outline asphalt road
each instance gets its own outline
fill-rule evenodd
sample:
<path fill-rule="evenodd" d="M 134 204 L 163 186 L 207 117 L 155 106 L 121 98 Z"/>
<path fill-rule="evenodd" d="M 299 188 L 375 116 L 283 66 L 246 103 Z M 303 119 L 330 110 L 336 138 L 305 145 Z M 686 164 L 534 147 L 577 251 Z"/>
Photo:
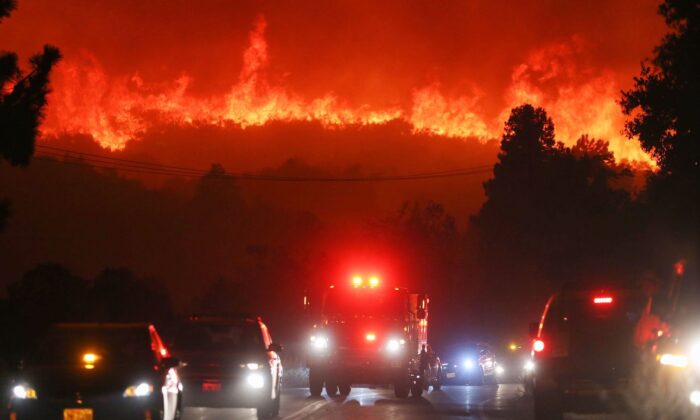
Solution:
<path fill-rule="evenodd" d="M 309 398 L 307 389 L 285 389 L 282 395 L 280 418 L 289 420 L 312 419 L 361 419 L 365 420 L 380 419 L 453 419 L 457 418 L 474 419 L 510 419 L 519 420 L 532 419 L 532 404 L 530 398 L 525 395 L 521 386 L 513 384 L 504 385 L 466 386 L 446 386 L 440 391 L 430 391 L 421 398 L 395 399 L 392 388 L 354 388 L 347 398 L 337 397 L 332 399 L 327 397 Z M 256 419 L 255 411 L 251 409 L 230 409 L 186 408 L 184 420 L 205 420 Z"/>

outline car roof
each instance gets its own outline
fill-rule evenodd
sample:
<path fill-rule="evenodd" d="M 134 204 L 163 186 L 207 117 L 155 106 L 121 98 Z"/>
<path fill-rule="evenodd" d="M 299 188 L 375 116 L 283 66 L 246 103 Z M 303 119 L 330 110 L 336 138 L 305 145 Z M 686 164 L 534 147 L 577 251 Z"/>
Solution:
<path fill-rule="evenodd" d="M 256 317 L 246 314 L 241 314 L 239 315 L 228 315 L 224 316 L 214 315 L 193 315 L 188 319 L 188 323 L 195 324 L 218 324 L 223 325 L 230 324 L 228 325 L 255 324 L 262 323 L 261 317 Z"/>
<path fill-rule="evenodd" d="M 62 323 L 54 324 L 52 328 L 59 329 L 70 329 L 74 330 L 89 329 L 116 330 L 129 330 L 148 329 L 152 327 L 151 324 L 143 322 L 134 322 L 130 323 Z"/>

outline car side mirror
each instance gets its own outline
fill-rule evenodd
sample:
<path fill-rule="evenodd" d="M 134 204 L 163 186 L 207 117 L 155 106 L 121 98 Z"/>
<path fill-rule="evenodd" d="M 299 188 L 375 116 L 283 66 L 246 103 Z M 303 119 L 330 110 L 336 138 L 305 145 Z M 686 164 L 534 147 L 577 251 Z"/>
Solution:
<path fill-rule="evenodd" d="M 277 343 L 271 343 L 268 348 L 268 351 L 270 351 L 278 353 L 283 351 L 283 346 Z"/>
<path fill-rule="evenodd" d="M 421 308 L 419 308 L 417 312 L 417 317 L 419 320 L 423 320 L 426 319 L 427 315 L 427 311 L 425 309 Z"/>
<path fill-rule="evenodd" d="M 537 338 L 539 331 L 539 323 L 537 322 L 531 322 L 529 325 L 529 334 L 530 338 L 535 339 Z"/>
<path fill-rule="evenodd" d="M 178 367 L 180 365 L 180 361 L 178 358 L 172 357 L 165 357 L 167 358 L 163 358 L 161 362 L 164 368 L 167 369 Z"/>

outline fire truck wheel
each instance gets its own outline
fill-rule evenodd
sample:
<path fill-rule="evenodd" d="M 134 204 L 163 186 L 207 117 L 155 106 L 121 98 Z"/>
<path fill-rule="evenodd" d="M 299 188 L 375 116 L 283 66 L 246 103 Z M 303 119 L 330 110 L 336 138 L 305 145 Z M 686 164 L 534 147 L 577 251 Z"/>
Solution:
<path fill-rule="evenodd" d="M 424 391 L 422 381 L 419 382 L 411 385 L 411 393 L 414 398 L 422 397 L 423 389 Z"/>
<path fill-rule="evenodd" d="M 326 380 L 325 389 L 326 389 L 326 393 L 329 397 L 333 397 L 337 395 L 338 393 L 338 385 L 335 383 L 328 380 Z"/>
<path fill-rule="evenodd" d="M 342 396 L 346 396 L 350 394 L 351 390 L 351 385 L 347 383 L 341 383 L 339 386 L 339 391 Z"/>
<path fill-rule="evenodd" d="M 409 389 L 408 382 L 406 381 L 399 381 L 394 384 L 394 392 L 396 397 L 399 398 L 407 398 L 409 394 Z"/>
<path fill-rule="evenodd" d="M 320 396 L 323 389 L 323 379 L 318 369 L 316 368 L 309 368 L 309 388 L 311 396 L 317 397 Z"/>

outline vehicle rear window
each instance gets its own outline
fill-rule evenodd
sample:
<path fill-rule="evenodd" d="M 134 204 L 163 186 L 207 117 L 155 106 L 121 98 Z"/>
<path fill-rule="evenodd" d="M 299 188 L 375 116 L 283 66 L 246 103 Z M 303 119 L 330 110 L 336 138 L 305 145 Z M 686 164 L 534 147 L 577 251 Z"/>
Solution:
<path fill-rule="evenodd" d="M 91 328 L 69 329 L 58 328 L 50 331 L 40 343 L 30 360 L 37 364 L 60 365 L 76 365 L 82 363 L 82 356 L 86 353 L 93 353 L 98 354 L 103 363 L 118 364 L 143 363 L 151 363 L 156 359 L 150 345 L 150 337 L 147 329 L 119 329 Z"/>
<path fill-rule="evenodd" d="M 611 329 L 622 329 L 627 330 L 635 327 L 647 302 L 642 293 L 632 292 L 606 293 L 602 294 L 589 292 L 577 292 L 561 295 L 554 299 L 548 311 L 543 328 L 545 333 L 567 332 L 579 334 L 596 333 L 600 328 Z M 610 303 L 604 298 L 597 303 L 593 300 L 597 297 L 613 298 Z"/>
<path fill-rule="evenodd" d="M 173 346 L 178 350 L 191 351 L 205 351 L 232 352 L 258 350 L 264 349 L 264 344 L 261 331 L 257 324 L 202 323 L 193 323 L 182 327 L 178 332 Z"/>

